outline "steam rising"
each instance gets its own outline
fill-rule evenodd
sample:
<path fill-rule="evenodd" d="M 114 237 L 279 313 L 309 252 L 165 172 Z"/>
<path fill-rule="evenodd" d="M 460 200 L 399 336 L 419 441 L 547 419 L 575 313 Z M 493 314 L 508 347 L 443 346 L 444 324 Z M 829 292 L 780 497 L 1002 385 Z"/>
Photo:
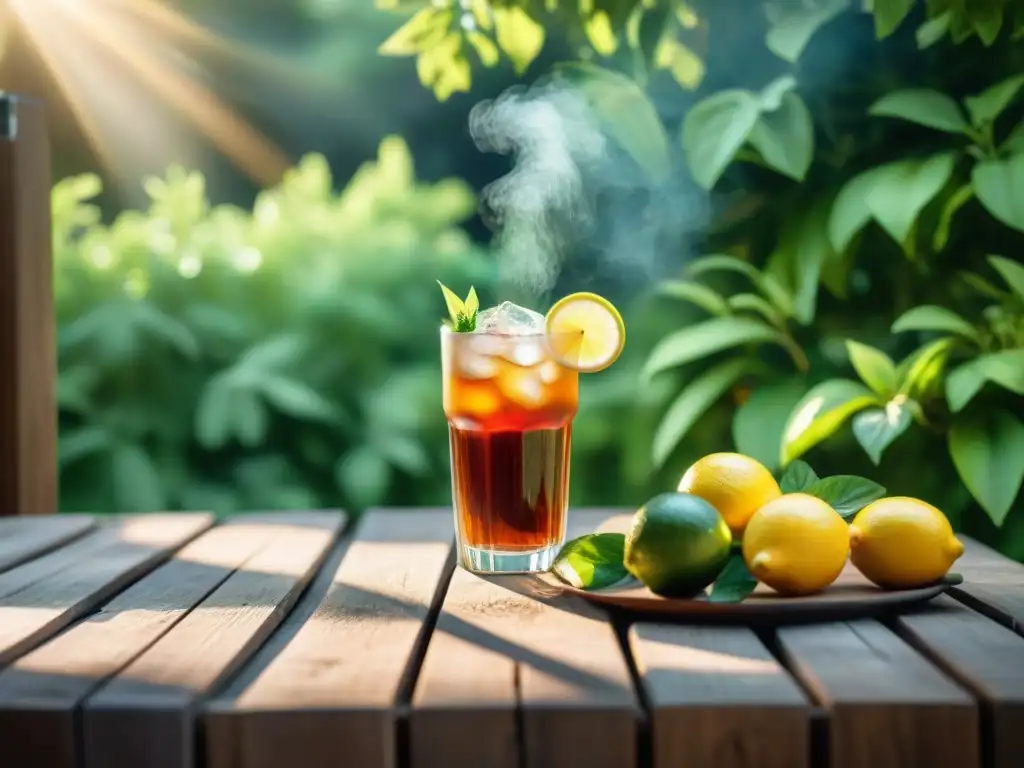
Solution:
<path fill-rule="evenodd" d="M 514 169 L 482 191 L 484 215 L 496 233 L 494 243 L 499 255 L 502 290 L 528 292 L 537 300 L 551 291 L 568 261 L 588 279 L 601 275 L 617 280 L 624 278 L 648 283 L 681 266 L 687 230 L 705 219 L 706 197 L 695 188 L 679 189 L 674 182 L 658 186 L 605 134 L 602 122 L 580 93 L 566 82 L 552 80 L 529 89 L 513 88 L 494 100 L 481 102 L 469 113 L 470 132 L 479 150 L 513 155 Z"/>
<path fill-rule="evenodd" d="M 516 166 L 510 173 L 484 190 L 484 202 L 500 229 L 496 241 L 501 255 L 502 279 L 540 293 L 552 289 L 574 228 L 578 233 L 591 226 L 592 212 L 585 194 L 584 173 L 595 169 L 606 156 L 606 142 L 583 99 L 574 93 L 550 86 L 527 93 L 509 92 L 492 102 L 481 102 L 470 113 L 470 132 L 480 150 L 516 154 Z"/>

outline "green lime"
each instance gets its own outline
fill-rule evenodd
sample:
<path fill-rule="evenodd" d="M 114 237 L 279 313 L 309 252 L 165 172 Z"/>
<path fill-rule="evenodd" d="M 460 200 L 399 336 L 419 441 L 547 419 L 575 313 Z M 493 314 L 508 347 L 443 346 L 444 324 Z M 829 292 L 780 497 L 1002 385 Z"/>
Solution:
<path fill-rule="evenodd" d="M 631 574 L 642 582 L 653 592 L 664 597 L 694 597 L 714 581 L 729 559 L 732 540 L 731 530 L 717 509 L 702 498 L 686 493 L 666 493 L 654 497 L 636 512 L 625 540 L 624 565 Z"/>

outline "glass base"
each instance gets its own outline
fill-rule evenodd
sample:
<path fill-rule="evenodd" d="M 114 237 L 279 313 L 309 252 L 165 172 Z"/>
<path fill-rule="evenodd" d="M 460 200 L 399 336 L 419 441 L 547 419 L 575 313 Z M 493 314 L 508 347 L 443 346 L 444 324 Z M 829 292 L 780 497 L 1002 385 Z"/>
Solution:
<path fill-rule="evenodd" d="M 548 572 L 562 546 L 556 545 L 541 549 L 524 551 L 490 550 L 473 548 L 465 545 L 459 545 L 459 565 L 470 572 L 481 574 L 522 574 Z"/>

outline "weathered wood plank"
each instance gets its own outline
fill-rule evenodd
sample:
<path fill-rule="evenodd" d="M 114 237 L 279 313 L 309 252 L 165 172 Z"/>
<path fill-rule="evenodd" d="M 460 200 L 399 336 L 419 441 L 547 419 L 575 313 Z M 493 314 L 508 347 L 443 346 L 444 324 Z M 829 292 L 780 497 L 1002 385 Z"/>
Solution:
<path fill-rule="evenodd" d="M 971 690 L 986 703 L 985 714 L 989 721 L 986 736 L 990 742 L 985 749 L 991 768 L 1019 768 L 1024 758 L 1024 637 L 946 596 L 936 599 L 929 610 L 903 615 L 897 621 L 898 630 L 909 642 L 932 658 L 936 664 Z"/>
<path fill-rule="evenodd" d="M 55 515 L 0 519 L 0 572 L 8 570 L 69 543 L 95 528 L 96 522 L 94 517 L 87 515 Z"/>
<path fill-rule="evenodd" d="M 688 627 L 671 625 L 639 623 L 630 627 L 629 642 L 651 710 L 653 768 L 672 768 L 686 764 L 719 768 L 803 768 L 807 765 L 810 745 L 810 706 L 801 689 L 749 628 Z"/>
<path fill-rule="evenodd" d="M 292 764 L 310 768 L 331 768 L 343 762 L 361 768 L 393 768 L 396 764 L 397 720 L 423 645 L 430 612 L 450 574 L 453 534 L 451 512 L 446 510 L 367 511 L 334 572 L 325 571 L 308 596 L 312 607 L 300 606 L 281 629 L 282 639 L 273 638 L 229 689 L 208 705 L 206 719 L 206 768 L 273 768 Z"/>
<path fill-rule="evenodd" d="M 104 522 L 78 539 L 59 549 L 41 555 L 5 572 L 0 573 L 0 598 L 5 598 L 13 595 L 40 581 L 57 573 L 73 568 L 94 558 L 97 553 L 120 541 L 121 532 L 119 526 L 122 522 L 122 518 L 115 518 Z"/>
<path fill-rule="evenodd" d="M 115 674 L 174 626 L 185 615 L 265 545 L 282 523 L 281 515 L 245 515 L 204 533 L 147 576 L 143 577 L 98 611 L 21 658 L 0 674 L 0 741 L 5 759 L 22 768 L 74 768 L 76 749 L 75 708 L 106 679 Z"/>
<path fill-rule="evenodd" d="M 1024 635 L 1024 565 L 1011 560 L 977 541 L 965 536 L 960 536 L 965 546 L 964 554 L 953 567 L 964 576 L 964 582 L 952 591 L 953 595 L 962 601 L 1004 623 Z"/>
<path fill-rule="evenodd" d="M 444 765 L 451 768 L 489 766 L 500 768 L 583 765 L 593 768 L 632 768 L 636 758 L 636 725 L 641 713 L 622 648 L 606 615 L 581 599 L 566 596 L 537 577 L 480 577 L 456 568 L 430 641 L 413 697 L 410 721 L 411 763 L 413 767 Z M 575 509 L 570 516 L 569 537 L 594 530 L 611 512 Z"/>
<path fill-rule="evenodd" d="M 870 621 L 853 622 L 782 628 L 778 632 L 778 641 L 790 667 L 828 710 L 830 768 L 878 768 L 882 766 L 914 766 L 955 765 L 959 768 L 978 768 L 979 727 L 977 706 L 973 698 L 883 625 Z"/>
<path fill-rule="evenodd" d="M 53 296 L 50 206 L 51 162 L 45 111 L 41 101 L 11 94 L 0 94 L 0 515 L 55 514 L 58 494 L 57 460 L 56 353 L 56 318 Z"/>
<path fill-rule="evenodd" d="M 205 514 L 144 514 L 118 521 L 81 541 L 83 548 L 72 545 L 60 551 L 74 550 L 86 553 L 69 567 L 53 572 L 29 583 L 19 590 L 0 598 L 0 666 L 7 664 L 104 602 L 168 557 L 172 552 L 211 526 L 212 516 Z M 33 567 L 41 561 L 34 561 L 1 576 L 3 580 Z M 45 560 L 60 554 L 52 553 Z"/>
<path fill-rule="evenodd" d="M 280 524 L 270 541 L 177 624 L 83 704 L 83 743 L 86 768 L 156 768 L 192 766 L 196 756 L 194 712 L 202 699 L 237 670 L 280 623 L 309 582 L 342 528 L 344 516 L 339 512 L 293 513 L 289 524 Z"/>

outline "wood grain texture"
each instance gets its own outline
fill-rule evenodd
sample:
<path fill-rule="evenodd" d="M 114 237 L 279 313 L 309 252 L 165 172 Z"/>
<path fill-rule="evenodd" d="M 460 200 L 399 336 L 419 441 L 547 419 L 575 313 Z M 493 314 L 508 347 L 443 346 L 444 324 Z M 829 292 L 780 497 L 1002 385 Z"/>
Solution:
<path fill-rule="evenodd" d="M 994 550 L 968 537 L 959 536 L 965 546 L 965 554 L 954 564 L 953 569 L 963 575 L 965 581 L 950 593 L 958 599 L 1004 623 L 1024 635 L 1024 565 L 1005 557 Z"/>
<path fill-rule="evenodd" d="M 750 629 L 735 627 L 689 627 L 673 625 L 640 623 L 631 626 L 628 641 L 651 709 L 653 768 L 671 768 L 686 764 L 713 766 L 717 768 L 803 768 L 807 765 L 810 743 L 810 705 L 801 690 Z"/>
<path fill-rule="evenodd" d="M 50 209 L 51 161 L 44 107 L 38 100 L 8 94 L 0 96 L 0 257 L 0 515 L 51 514 L 57 511 L 58 484 L 57 479 L 56 338 L 52 272 L 52 239 Z"/>
<path fill-rule="evenodd" d="M 89 542 L 97 545 L 85 551 L 71 566 L 48 574 L 27 584 L 21 589 L 0 598 L 0 666 L 7 664 L 105 602 L 115 594 L 163 561 L 174 551 L 211 526 L 213 517 L 206 514 L 169 514 L 149 514 L 126 518 L 101 528 L 97 533 L 82 540 L 83 545 Z M 34 566 L 40 561 L 34 561 L 0 576 L 1 581 Z M 75 544 L 60 551 L 81 550 Z"/>
<path fill-rule="evenodd" d="M 411 510 L 407 511 L 368 511 L 362 518 L 337 569 L 325 575 L 329 581 L 312 596 L 318 601 L 310 616 L 298 608 L 289 621 L 298 623 L 281 647 L 268 643 L 274 655 L 264 667 L 258 656 L 242 676 L 249 678 L 207 706 L 206 729 L 207 768 L 272 768 L 294 764 L 309 768 L 331 768 L 343 763 L 364 768 L 392 768 L 396 765 L 397 723 L 410 675 L 418 662 L 430 611 L 450 574 L 453 535 L 451 511 Z"/>
<path fill-rule="evenodd" d="M 830 768 L 879 768 L 883 766 L 956 766 L 960 768 L 978 768 L 979 727 L 977 706 L 972 697 L 891 631 L 871 620 L 779 629 L 778 642 L 789 666 L 828 710 Z"/>
<path fill-rule="evenodd" d="M 0 519 L 0 573 L 60 547 L 82 536 L 96 527 L 95 517 L 88 515 L 61 515 Z"/>
<path fill-rule="evenodd" d="M 182 768 L 196 764 L 195 715 L 201 700 L 238 669 L 280 623 L 309 582 L 342 528 L 344 516 L 337 512 L 290 513 L 289 522 L 278 527 L 269 541 L 193 610 L 87 701 L 83 708 L 83 746 L 85 768 Z"/>
<path fill-rule="evenodd" d="M 898 630 L 908 641 L 931 657 L 935 663 L 981 698 L 986 704 L 985 714 L 989 719 L 986 750 L 992 768 L 1019 768 L 1024 760 L 1024 638 L 1009 629 L 949 598 L 944 597 L 935 601 L 934 609 L 901 616 L 897 621 Z"/>
<path fill-rule="evenodd" d="M 74 768 L 77 747 L 76 710 L 80 703 L 105 680 L 117 673 L 180 621 L 183 616 L 269 542 L 281 523 L 281 515 L 244 515 L 207 532 L 177 552 L 169 561 L 138 581 L 98 611 L 21 658 L 0 674 L 0 743 L 5 744 L 4 757 L 22 768 Z"/>
<path fill-rule="evenodd" d="M 636 758 L 636 726 L 641 710 L 618 639 L 605 613 L 581 599 L 563 594 L 537 576 L 480 577 L 459 568 L 454 573 L 424 660 L 412 703 L 410 730 L 412 765 L 477 768 L 481 765 L 536 768 L 579 764 L 594 768 L 632 768 Z M 569 538 L 594 530 L 611 513 L 598 510 L 574 510 L 570 515 Z"/>

